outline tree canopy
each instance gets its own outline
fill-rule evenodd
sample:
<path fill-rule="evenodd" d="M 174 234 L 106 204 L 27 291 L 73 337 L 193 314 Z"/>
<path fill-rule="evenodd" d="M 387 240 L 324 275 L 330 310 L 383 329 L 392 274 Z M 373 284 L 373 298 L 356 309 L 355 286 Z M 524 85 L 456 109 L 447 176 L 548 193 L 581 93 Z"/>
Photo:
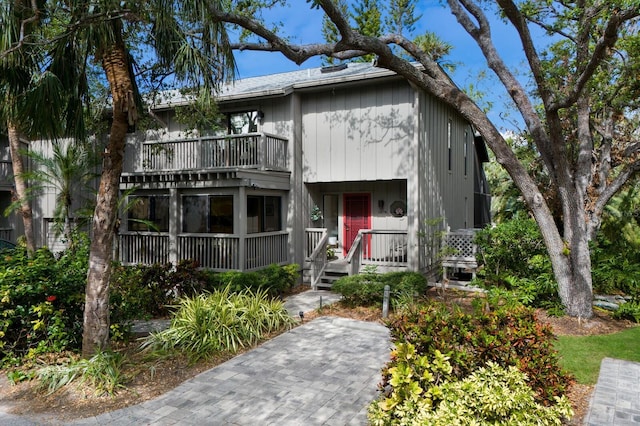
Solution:
<path fill-rule="evenodd" d="M 446 0 L 446 4 L 462 29 L 473 39 L 486 60 L 486 67 L 504 87 L 525 125 L 525 133 L 542 165 L 545 173 L 531 173 L 514 149 L 473 99 L 453 82 L 438 63 L 435 55 L 397 31 L 390 30 L 380 35 L 367 34 L 352 25 L 349 17 L 336 2 L 329 0 L 307 0 L 311 8 L 321 10 L 337 31 L 335 38 L 323 43 L 295 44 L 260 20 L 211 6 L 208 11 L 217 19 L 243 28 L 254 35 L 254 42 L 232 43 L 234 48 L 279 52 L 298 65 L 316 55 L 345 60 L 375 54 L 377 66 L 391 70 L 457 110 L 482 134 L 498 162 L 507 170 L 539 225 L 551 259 L 561 298 L 568 314 L 580 317 L 591 317 L 592 286 L 589 243 L 599 229 L 604 206 L 640 166 L 636 113 L 638 94 L 637 71 L 639 2 L 632 0 L 530 1 L 498 0 L 495 4 L 477 0 Z M 514 28 L 525 57 L 529 82 L 524 85 L 519 76 L 520 70 L 511 69 L 497 50 L 492 35 L 492 13 Z M 397 15 L 383 18 L 384 22 L 401 22 Z M 543 37 L 534 37 L 534 31 L 543 32 Z M 554 197 L 545 196 L 551 190 Z"/>

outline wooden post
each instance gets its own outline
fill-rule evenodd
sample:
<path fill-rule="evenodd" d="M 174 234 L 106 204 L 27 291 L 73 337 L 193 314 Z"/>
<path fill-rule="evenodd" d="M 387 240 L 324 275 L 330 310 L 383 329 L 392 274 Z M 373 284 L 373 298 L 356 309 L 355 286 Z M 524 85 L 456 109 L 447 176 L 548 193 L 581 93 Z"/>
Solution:
<path fill-rule="evenodd" d="M 246 187 L 240 185 L 238 193 L 238 204 L 236 217 L 238 218 L 237 229 L 239 235 L 238 248 L 238 267 L 240 271 L 246 270 L 246 250 L 247 228 L 247 218 L 246 214 L 247 210 L 247 202 Z"/>
<path fill-rule="evenodd" d="M 261 169 L 264 170 L 267 168 L 267 154 L 268 150 L 267 141 L 267 137 L 265 133 L 261 133 L 260 138 L 260 142 L 258 146 L 259 151 L 259 155 L 261 159 Z"/>
<path fill-rule="evenodd" d="M 170 216 L 169 225 L 169 260 L 173 265 L 177 264 L 179 258 L 178 247 L 178 242 L 177 240 L 179 232 L 179 227 L 181 222 L 180 217 L 179 199 L 178 190 L 172 187 L 169 191 L 169 218 Z"/>
<path fill-rule="evenodd" d="M 383 300 L 383 306 L 382 315 L 383 319 L 388 317 L 389 307 L 390 291 L 390 287 L 389 285 L 385 285 L 384 289 Z"/>

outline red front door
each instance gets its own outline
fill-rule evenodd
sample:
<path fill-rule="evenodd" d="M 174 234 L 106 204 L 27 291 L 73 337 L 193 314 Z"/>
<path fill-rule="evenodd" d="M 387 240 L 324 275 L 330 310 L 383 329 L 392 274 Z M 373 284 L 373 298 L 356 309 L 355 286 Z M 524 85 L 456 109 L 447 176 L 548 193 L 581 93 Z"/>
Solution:
<path fill-rule="evenodd" d="M 343 224 L 344 228 L 344 249 L 345 253 L 349 251 L 354 240 L 357 236 L 360 229 L 370 229 L 370 215 L 371 211 L 370 207 L 371 203 L 370 198 L 370 194 L 344 194 L 344 220 Z"/>

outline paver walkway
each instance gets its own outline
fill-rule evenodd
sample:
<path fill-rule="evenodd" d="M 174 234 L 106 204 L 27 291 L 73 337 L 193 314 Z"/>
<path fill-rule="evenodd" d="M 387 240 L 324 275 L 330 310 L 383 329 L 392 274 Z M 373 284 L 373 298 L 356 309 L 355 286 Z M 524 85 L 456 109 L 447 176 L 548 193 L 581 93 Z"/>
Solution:
<path fill-rule="evenodd" d="M 376 385 L 380 379 L 380 370 L 389 357 L 390 342 L 387 329 L 380 324 L 323 316 L 279 336 L 254 349 L 199 375 L 156 399 L 137 405 L 73 423 L 77 425 L 139 425 L 143 424 L 164 425 L 201 425 L 205 424 L 230 425 L 366 425 L 366 407 L 376 396 Z"/>
<path fill-rule="evenodd" d="M 589 413 L 585 421 L 585 425 L 592 426 L 607 426 L 612 425 L 621 426 L 640 425 L 640 363 L 610 358 L 606 358 L 602 361 L 598 380 L 591 401 Z"/>
<path fill-rule="evenodd" d="M 366 425 L 366 407 L 375 397 L 381 369 L 388 360 L 391 345 L 387 328 L 380 324 L 333 317 L 322 317 L 306 323 L 189 380 L 158 398 L 141 404 L 70 423 L 76 425 L 271 425 Z M 292 316 L 297 317 L 299 312 L 308 312 L 319 307 L 321 296 L 323 305 L 338 301 L 339 295 L 326 291 L 308 291 L 288 298 L 285 305 Z M 57 423 L 43 419 L 37 422 L 3 413 L 0 401 L 0 424 L 16 426 L 50 425 Z"/>

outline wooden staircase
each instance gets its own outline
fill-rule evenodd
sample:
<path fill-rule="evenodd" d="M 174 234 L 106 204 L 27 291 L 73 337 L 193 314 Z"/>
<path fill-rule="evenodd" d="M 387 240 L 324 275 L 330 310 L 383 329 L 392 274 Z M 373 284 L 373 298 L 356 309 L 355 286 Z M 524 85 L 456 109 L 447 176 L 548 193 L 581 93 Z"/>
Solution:
<path fill-rule="evenodd" d="M 337 259 L 339 260 L 330 261 L 327 265 L 321 278 L 317 285 L 318 289 L 331 289 L 334 282 L 340 278 L 348 275 L 348 265 L 345 259 Z"/>

